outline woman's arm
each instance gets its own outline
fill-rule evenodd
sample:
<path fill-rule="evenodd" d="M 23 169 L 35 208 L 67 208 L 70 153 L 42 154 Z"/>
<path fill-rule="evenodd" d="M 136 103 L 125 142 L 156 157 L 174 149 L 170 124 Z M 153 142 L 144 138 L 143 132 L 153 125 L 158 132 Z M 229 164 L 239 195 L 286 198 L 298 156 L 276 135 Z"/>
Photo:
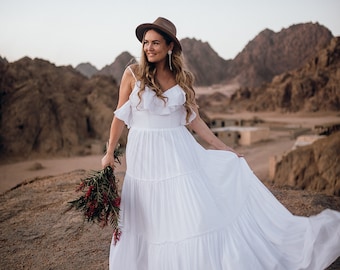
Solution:
<path fill-rule="evenodd" d="M 109 139 L 106 153 L 102 160 L 102 167 L 110 166 L 114 168 L 115 161 L 114 160 L 114 151 L 118 143 L 120 137 L 124 129 L 125 123 L 119 119 L 114 116 L 111 125 Z M 119 93 L 119 98 L 117 108 L 118 109 L 128 101 L 130 95 L 135 83 L 135 80 L 130 70 L 126 69 L 123 74 L 120 86 Z"/>
<path fill-rule="evenodd" d="M 199 115 L 199 112 L 197 108 L 194 110 L 196 114 L 196 118 L 187 126 L 194 131 L 198 136 L 215 149 L 220 150 L 224 150 L 233 152 L 239 156 L 240 157 L 244 156 L 240 154 L 235 151 L 235 150 L 228 146 L 224 143 L 217 137 L 215 135 L 201 118 Z"/>

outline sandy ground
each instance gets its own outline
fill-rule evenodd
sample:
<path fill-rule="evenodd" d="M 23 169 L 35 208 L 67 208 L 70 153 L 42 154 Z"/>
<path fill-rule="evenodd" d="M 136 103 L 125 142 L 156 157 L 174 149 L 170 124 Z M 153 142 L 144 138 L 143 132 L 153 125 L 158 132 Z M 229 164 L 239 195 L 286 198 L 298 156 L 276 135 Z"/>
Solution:
<path fill-rule="evenodd" d="M 244 112 L 240 113 L 231 113 L 227 115 L 215 115 L 235 119 L 252 119 L 256 117 L 265 121 L 264 125 L 271 126 L 276 126 L 270 132 L 270 139 L 250 146 L 240 146 L 236 148 L 237 151 L 244 154 L 249 164 L 261 180 L 268 181 L 269 160 L 271 156 L 279 156 L 291 149 L 295 141 L 291 137 L 290 128 L 297 127 L 309 128 L 313 130 L 315 125 L 330 123 L 335 122 L 340 122 L 340 115 L 336 113 L 321 113 L 323 112 L 314 113 L 280 114 L 271 112 L 267 113 L 265 112 L 257 113 Z M 66 158 L 40 159 L 35 159 L 12 163 L 7 161 L 0 165 L 0 194 L 14 187 L 22 182 L 28 181 L 37 177 L 51 176 L 69 172 L 80 169 L 89 170 L 97 170 L 101 168 L 101 160 L 102 156 L 94 155 L 96 156 L 87 156 Z M 123 161 L 123 166 L 117 167 L 118 170 L 123 172 L 125 169 Z M 277 125 L 283 128 L 277 130 Z"/>
<path fill-rule="evenodd" d="M 0 184 L 0 193 L 1 193 L 14 187 L 22 182 L 29 181 L 35 178 L 39 177 L 43 177 L 56 175 L 73 171 L 81 169 L 88 170 L 97 170 L 101 168 L 101 160 L 102 156 L 95 155 L 91 156 L 76 157 L 66 158 L 40 159 L 29 160 L 15 163 L 0 165 L 0 173 L 1 177 Z M 42 167 L 38 166 L 41 165 Z"/>
<path fill-rule="evenodd" d="M 41 159 L 36 159 L 13 163 L 0 165 L 0 194 L 24 182 L 28 182 L 36 178 L 47 177 L 82 169 L 85 170 L 99 170 L 101 167 L 101 155 L 93 155 L 89 156 L 85 156 L 65 158 Z M 270 155 L 279 155 L 291 149 L 295 141 L 295 140 L 290 139 L 288 132 L 272 131 L 270 140 L 251 146 L 241 146 L 234 148 L 239 152 L 245 155 L 245 157 L 252 168 L 259 178 L 266 180 L 268 177 L 268 168 Z M 122 160 L 122 165 L 117 164 L 116 172 L 125 172 L 125 160 L 123 156 Z"/>

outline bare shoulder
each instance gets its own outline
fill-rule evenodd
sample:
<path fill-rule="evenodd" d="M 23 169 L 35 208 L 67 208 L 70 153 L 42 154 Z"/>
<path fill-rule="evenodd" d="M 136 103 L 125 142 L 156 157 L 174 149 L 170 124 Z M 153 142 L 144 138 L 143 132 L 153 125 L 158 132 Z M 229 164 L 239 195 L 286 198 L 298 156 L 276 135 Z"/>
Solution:
<path fill-rule="evenodd" d="M 135 77 L 136 73 L 137 75 L 138 69 L 138 64 L 132 64 L 128 66 L 125 69 L 124 73 L 128 73 L 126 74 L 134 77 Z"/>
<path fill-rule="evenodd" d="M 123 74 L 122 77 L 119 88 L 119 97 L 118 104 L 117 108 L 121 107 L 129 98 L 130 94 L 131 94 L 133 89 L 135 86 L 136 82 L 134 74 L 133 74 L 130 66 L 125 69 Z"/>
<path fill-rule="evenodd" d="M 133 73 L 132 75 L 133 70 L 132 70 L 131 66 L 129 66 L 125 68 L 124 73 L 123 71 L 122 81 L 125 79 L 133 79 Z"/>
<path fill-rule="evenodd" d="M 138 69 L 138 65 L 139 64 L 135 63 L 130 65 L 126 68 L 129 69 L 135 74 L 137 74 Z"/>
<path fill-rule="evenodd" d="M 122 76 L 120 88 L 125 88 L 132 90 L 134 86 L 136 81 L 135 77 L 134 72 L 131 66 L 128 66 L 124 71 L 123 75 Z"/>

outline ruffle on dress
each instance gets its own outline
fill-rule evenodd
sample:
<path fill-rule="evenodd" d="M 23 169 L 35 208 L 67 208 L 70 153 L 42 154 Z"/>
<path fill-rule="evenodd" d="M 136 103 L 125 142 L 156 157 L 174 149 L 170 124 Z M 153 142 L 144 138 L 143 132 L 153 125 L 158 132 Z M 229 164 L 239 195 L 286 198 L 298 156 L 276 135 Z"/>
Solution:
<path fill-rule="evenodd" d="M 117 118 L 121 120 L 130 128 L 132 123 L 132 110 L 147 111 L 154 115 L 169 115 L 176 111 L 181 110 L 185 110 L 184 106 L 186 99 L 185 93 L 183 89 L 178 85 L 176 85 L 167 90 L 163 93 L 165 100 L 157 97 L 155 92 L 146 86 L 144 91 L 142 95 L 142 99 L 139 98 L 138 93 L 140 87 L 140 83 L 136 82 L 135 86 L 129 97 L 129 100 L 125 103 L 118 109 L 114 113 Z M 196 114 L 192 109 L 192 113 L 186 122 L 186 113 L 184 113 L 180 124 L 185 125 L 189 124 L 196 118 Z"/>
<path fill-rule="evenodd" d="M 131 119 L 132 119 L 131 105 L 131 101 L 129 99 L 127 102 L 123 104 L 120 108 L 115 111 L 114 112 L 115 116 L 119 119 L 123 121 L 124 121 L 128 128 L 130 128 Z"/>

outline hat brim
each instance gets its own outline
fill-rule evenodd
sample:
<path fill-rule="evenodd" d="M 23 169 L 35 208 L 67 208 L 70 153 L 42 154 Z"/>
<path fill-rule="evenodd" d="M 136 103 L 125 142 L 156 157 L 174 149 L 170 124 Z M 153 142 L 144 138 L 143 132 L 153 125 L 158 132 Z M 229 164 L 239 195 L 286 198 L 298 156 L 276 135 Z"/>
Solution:
<path fill-rule="evenodd" d="M 182 51 L 182 48 L 180 43 L 176 36 L 175 36 L 170 32 L 164 28 L 158 25 L 150 23 L 140 24 L 136 29 L 136 35 L 137 39 L 141 42 L 143 41 L 143 37 L 146 30 L 153 29 L 157 29 L 163 32 L 169 36 L 174 42 L 176 47 L 181 51 Z"/>

